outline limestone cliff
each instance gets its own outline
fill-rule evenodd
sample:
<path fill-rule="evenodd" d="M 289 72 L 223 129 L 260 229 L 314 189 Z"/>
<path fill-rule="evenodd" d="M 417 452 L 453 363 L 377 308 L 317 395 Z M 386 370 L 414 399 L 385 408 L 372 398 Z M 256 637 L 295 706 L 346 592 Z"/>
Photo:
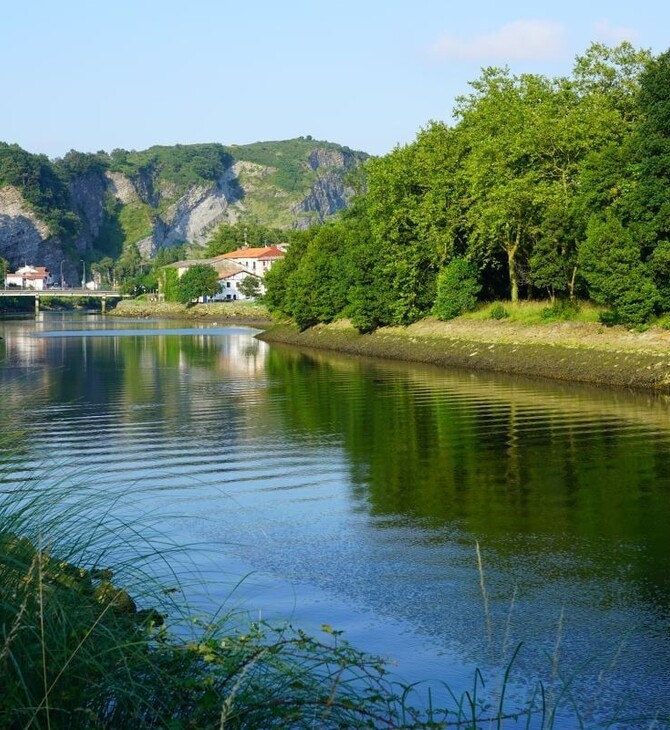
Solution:
<path fill-rule="evenodd" d="M 20 190 L 13 186 L 0 187 L 0 256 L 8 260 L 12 269 L 16 268 L 22 264 L 35 262 L 46 267 L 53 272 L 57 270 L 63 257 L 60 241 L 52 236 L 48 227 L 32 210 L 23 197 Z"/>
<path fill-rule="evenodd" d="M 14 145 L 0 144 L 0 254 L 14 268 L 25 262 L 46 266 L 58 276 L 62 261 L 66 280 L 75 278 L 82 258 L 90 260 L 106 255 L 116 257 L 128 246 L 137 245 L 144 258 L 151 257 L 157 250 L 182 243 L 205 244 L 217 226 L 246 220 L 278 228 L 304 228 L 321 221 L 346 206 L 353 192 L 346 184 L 347 175 L 363 163 L 368 156 L 331 143 L 302 139 L 226 147 L 216 144 L 150 148 L 141 152 L 116 151 L 94 155 L 72 152 L 61 160 L 50 161 L 42 156 L 31 155 Z M 26 169 L 37 166 L 42 172 L 29 187 L 22 184 L 27 175 L 15 172 L 23 165 Z M 50 177 L 50 189 L 43 189 L 44 170 Z"/>

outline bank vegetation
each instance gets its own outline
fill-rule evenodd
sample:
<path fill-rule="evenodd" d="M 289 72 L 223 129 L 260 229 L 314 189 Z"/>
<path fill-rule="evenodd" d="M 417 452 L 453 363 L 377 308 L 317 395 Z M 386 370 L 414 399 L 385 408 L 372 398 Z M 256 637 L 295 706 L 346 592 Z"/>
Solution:
<path fill-rule="evenodd" d="M 670 310 L 670 51 L 656 57 L 625 43 L 613 48 L 596 43 L 576 59 L 571 75 L 554 79 L 538 74 L 513 75 L 507 68 L 486 68 L 454 106 L 454 125 L 430 121 L 412 143 L 366 163 L 354 204 L 340 219 L 294 237 L 285 259 L 267 273 L 267 305 L 292 319 L 301 330 L 346 316 L 360 332 L 370 332 L 380 327 L 411 324 L 431 314 L 447 320 L 486 302 L 540 299 L 560 316 L 588 302 L 601 306 L 601 322 L 638 327 L 661 321 Z M 503 303 L 495 315 L 502 320 L 507 315 Z"/>

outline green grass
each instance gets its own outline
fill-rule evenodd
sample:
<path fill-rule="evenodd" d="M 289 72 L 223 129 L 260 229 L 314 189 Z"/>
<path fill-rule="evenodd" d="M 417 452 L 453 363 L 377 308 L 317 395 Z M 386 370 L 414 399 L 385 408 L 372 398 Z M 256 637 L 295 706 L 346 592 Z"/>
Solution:
<path fill-rule="evenodd" d="M 258 730 L 278 728 L 338 730 L 362 728 L 421 730 L 523 727 L 552 730 L 559 714 L 574 705 L 571 690 L 575 677 L 562 677 L 554 666 L 550 683 L 532 682 L 520 709 L 508 709 L 512 673 L 522 645 L 505 649 L 500 672 L 487 678 L 477 669 L 470 691 L 452 697 L 449 709 L 434 708 L 429 697 L 420 711 L 409 702 L 422 693 L 420 687 L 395 683 L 385 661 L 352 648 L 332 627 L 324 625 L 319 638 L 287 625 L 275 627 L 223 610 L 215 617 L 201 618 L 183 601 L 178 575 L 186 569 L 179 551 L 148 515 L 125 522 L 111 517 L 117 502 L 92 487 L 75 490 L 48 478 L 0 500 L 0 666 L 4 680 L 0 689 L 0 726 L 28 728 L 141 728 Z M 487 598 L 481 558 L 477 552 L 485 610 Z M 555 653 L 560 648 L 560 618 Z M 648 727 L 659 729 L 666 717 Z M 576 713 L 574 727 L 584 726 Z"/>
<path fill-rule="evenodd" d="M 92 487 L 74 490 L 46 476 L 39 485 L 29 484 L 0 500 L 0 664 L 3 680 L 0 692 L 0 726 L 30 728 L 279 728 L 291 728 L 400 727 L 402 712 L 417 727 L 423 727 L 415 712 L 404 706 L 387 679 L 383 662 L 350 648 L 331 628 L 325 626 L 322 640 L 287 626 L 276 628 L 248 621 L 241 614 L 225 613 L 202 620 L 179 599 L 182 592 L 174 565 L 180 562 L 179 552 L 148 516 L 127 522 L 112 518 L 117 503 Z"/>
<path fill-rule="evenodd" d="M 461 315 L 463 319 L 482 320 L 495 319 L 491 312 L 497 308 L 503 308 L 509 316 L 503 318 L 507 321 L 526 325 L 533 325 L 564 321 L 585 322 L 600 322 L 599 317 L 604 308 L 588 301 L 579 301 L 576 307 L 567 306 L 557 302 L 553 305 L 547 301 L 521 301 L 514 303 L 507 301 L 500 301 L 496 302 L 483 303 L 474 311 Z"/>
<path fill-rule="evenodd" d="M 232 161 L 226 148 L 219 144 L 204 144 L 161 146 L 154 146 L 144 151 L 121 151 L 111 156 L 110 169 L 133 177 L 148 174 L 155 178 L 158 186 L 173 185 L 182 191 L 190 186 L 213 182 L 219 178 Z"/>
<path fill-rule="evenodd" d="M 670 330 L 670 313 L 664 313 L 656 319 L 651 322 L 651 325 L 655 327 L 659 327 L 663 329 Z"/>

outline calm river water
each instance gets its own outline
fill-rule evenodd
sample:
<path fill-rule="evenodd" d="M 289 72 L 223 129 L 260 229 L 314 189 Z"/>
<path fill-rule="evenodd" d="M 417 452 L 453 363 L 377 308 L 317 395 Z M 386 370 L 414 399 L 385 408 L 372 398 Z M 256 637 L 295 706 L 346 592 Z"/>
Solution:
<path fill-rule="evenodd" d="M 6 424 L 20 434 L 21 448 L 1 454 L 4 492 L 55 463 L 60 479 L 75 485 L 85 482 L 118 497 L 117 509 L 137 496 L 174 541 L 184 544 L 209 584 L 207 596 L 193 583 L 193 600 L 244 607 L 272 621 L 287 620 L 316 633 L 324 622 L 342 630 L 353 644 L 394 659 L 397 673 L 407 681 L 432 680 L 436 698 L 443 680 L 458 694 L 471 686 L 475 666 L 491 678 L 518 646 L 516 694 L 533 678 L 549 686 L 567 680 L 589 728 L 612 715 L 621 718 L 614 728 L 651 727 L 630 718 L 670 716 L 670 400 L 666 397 L 367 360 L 267 345 L 253 338 L 254 330 L 203 324 L 115 321 L 97 316 L 46 315 L 0 320 L 0 404 Z M 555 728 L 573 728 L 575 722 L 562 716 Z M 484 592 L 478 563 L 477 544 L 483 568 Z"/>

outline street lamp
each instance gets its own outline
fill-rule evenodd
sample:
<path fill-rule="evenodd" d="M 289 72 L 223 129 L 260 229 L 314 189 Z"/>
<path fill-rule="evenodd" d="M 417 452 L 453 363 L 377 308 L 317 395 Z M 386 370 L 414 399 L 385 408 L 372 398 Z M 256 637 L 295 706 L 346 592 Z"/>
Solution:
<path fill-rule="evenodd" d="M 85 262 L 84 260 L 80 260 L 83 266 L 82 279 L 82 289 L 86 288 L 85 287 L 86 280 L 85 267 Z"/>
<path fill-rule="evenodd" d="M 64 288 L 63 277 L 63 269 L 64 259 L 62 259 L 60 263 L 60 288 L 62 289 Z"/>

